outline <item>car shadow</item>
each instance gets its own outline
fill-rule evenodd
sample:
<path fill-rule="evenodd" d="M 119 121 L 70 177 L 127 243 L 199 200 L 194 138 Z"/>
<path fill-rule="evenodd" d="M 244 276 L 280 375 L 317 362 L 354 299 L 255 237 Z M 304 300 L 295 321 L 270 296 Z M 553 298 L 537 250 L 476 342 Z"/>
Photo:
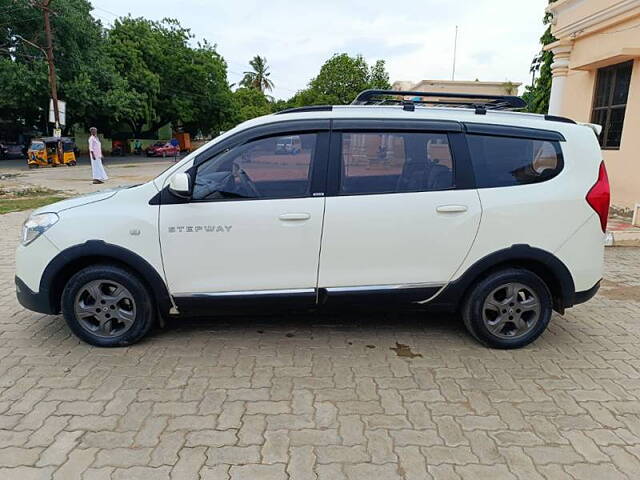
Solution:
<path fill-rule="evenodd" d="M 166 321 L 164 327 L 156 328 L 150 337 L 157 339 L 169 336 L 176 340 L 182 336 L 189 337 L 195 334 L 211 332 L 216 334 L 247 335 L 279 335 L 290 338 L 294 337 L 312 339 L 316 333 L 347 333 L 354 336 L 363 336 L 378 335 L 385 331 L 390 331 L 410 335 L 418 334 L 456 337 L 467 334 L 459 316 L 454 314 L 433 314 L 422 312 L 376 313 L 351 312 L 339 314 L 327 313 L 298 313 L 276 314 L 228 315 L 222 316 L 171 318 Z"/>

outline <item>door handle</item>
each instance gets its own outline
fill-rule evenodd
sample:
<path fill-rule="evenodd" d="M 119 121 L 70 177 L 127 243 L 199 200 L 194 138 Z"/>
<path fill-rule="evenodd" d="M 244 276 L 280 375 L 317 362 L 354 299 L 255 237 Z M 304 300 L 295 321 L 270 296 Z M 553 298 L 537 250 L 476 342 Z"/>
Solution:
<path fill-rule="evenodd" d="M 286 213 L 280 215 L 279 218 L 282 221 L 302 221 L 309 220 L 312 216 L 308 213 Z"/>
<path fill-rule="evenodd" d="M 441 205 L 436 208 L 436 211 L 440 213 L 455 213 L 466 212 L 468 208 L 467 206 L 463 205 Z"/>

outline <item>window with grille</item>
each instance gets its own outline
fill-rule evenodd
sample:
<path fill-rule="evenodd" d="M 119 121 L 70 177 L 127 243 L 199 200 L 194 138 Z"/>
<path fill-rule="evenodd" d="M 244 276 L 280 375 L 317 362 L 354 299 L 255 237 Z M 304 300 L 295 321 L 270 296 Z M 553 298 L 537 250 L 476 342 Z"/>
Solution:
<path fill-rule="evenodd" d="M 606 149 L 619 149 L 620 147 L 627 101 L 633 65 L 632 61 L 598 69 L 594 102 L 591 121 L 604 127 L 599 137 L 600 145 Z"/>

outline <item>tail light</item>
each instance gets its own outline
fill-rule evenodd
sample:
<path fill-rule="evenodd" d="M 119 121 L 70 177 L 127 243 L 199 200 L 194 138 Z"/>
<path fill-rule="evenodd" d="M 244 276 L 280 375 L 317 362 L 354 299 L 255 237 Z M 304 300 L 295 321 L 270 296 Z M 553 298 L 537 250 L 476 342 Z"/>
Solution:
<path fill-rule="evenodd" d="M 610 188 L 606 168 L 603 161 L 600 165 L 598 179 L 596 183 L 592 187 L 586 196 L 586 200 L 589 204 L 599 216 L 603 233 L 606 231 L 607 225 L 610 202 Z"/>

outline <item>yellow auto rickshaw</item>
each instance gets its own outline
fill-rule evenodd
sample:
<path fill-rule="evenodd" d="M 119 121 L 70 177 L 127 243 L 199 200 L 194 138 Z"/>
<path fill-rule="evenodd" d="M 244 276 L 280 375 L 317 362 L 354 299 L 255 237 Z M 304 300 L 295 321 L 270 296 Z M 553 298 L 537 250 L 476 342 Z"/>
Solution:
<path fill-rule="evenodd" d="M 75 154 L 75 143 L 71 138 L 65 137 L 58 138 L 54 137 L 45 137 L 32 140 L 27 153 L 27 161 L 29 168 L 48 167 L 56 167 L 60 165 L 74 166 L 78 163 Z M 58 145 L 59 141 L 61 145 L 61 155 L 58 154 Z"/>

